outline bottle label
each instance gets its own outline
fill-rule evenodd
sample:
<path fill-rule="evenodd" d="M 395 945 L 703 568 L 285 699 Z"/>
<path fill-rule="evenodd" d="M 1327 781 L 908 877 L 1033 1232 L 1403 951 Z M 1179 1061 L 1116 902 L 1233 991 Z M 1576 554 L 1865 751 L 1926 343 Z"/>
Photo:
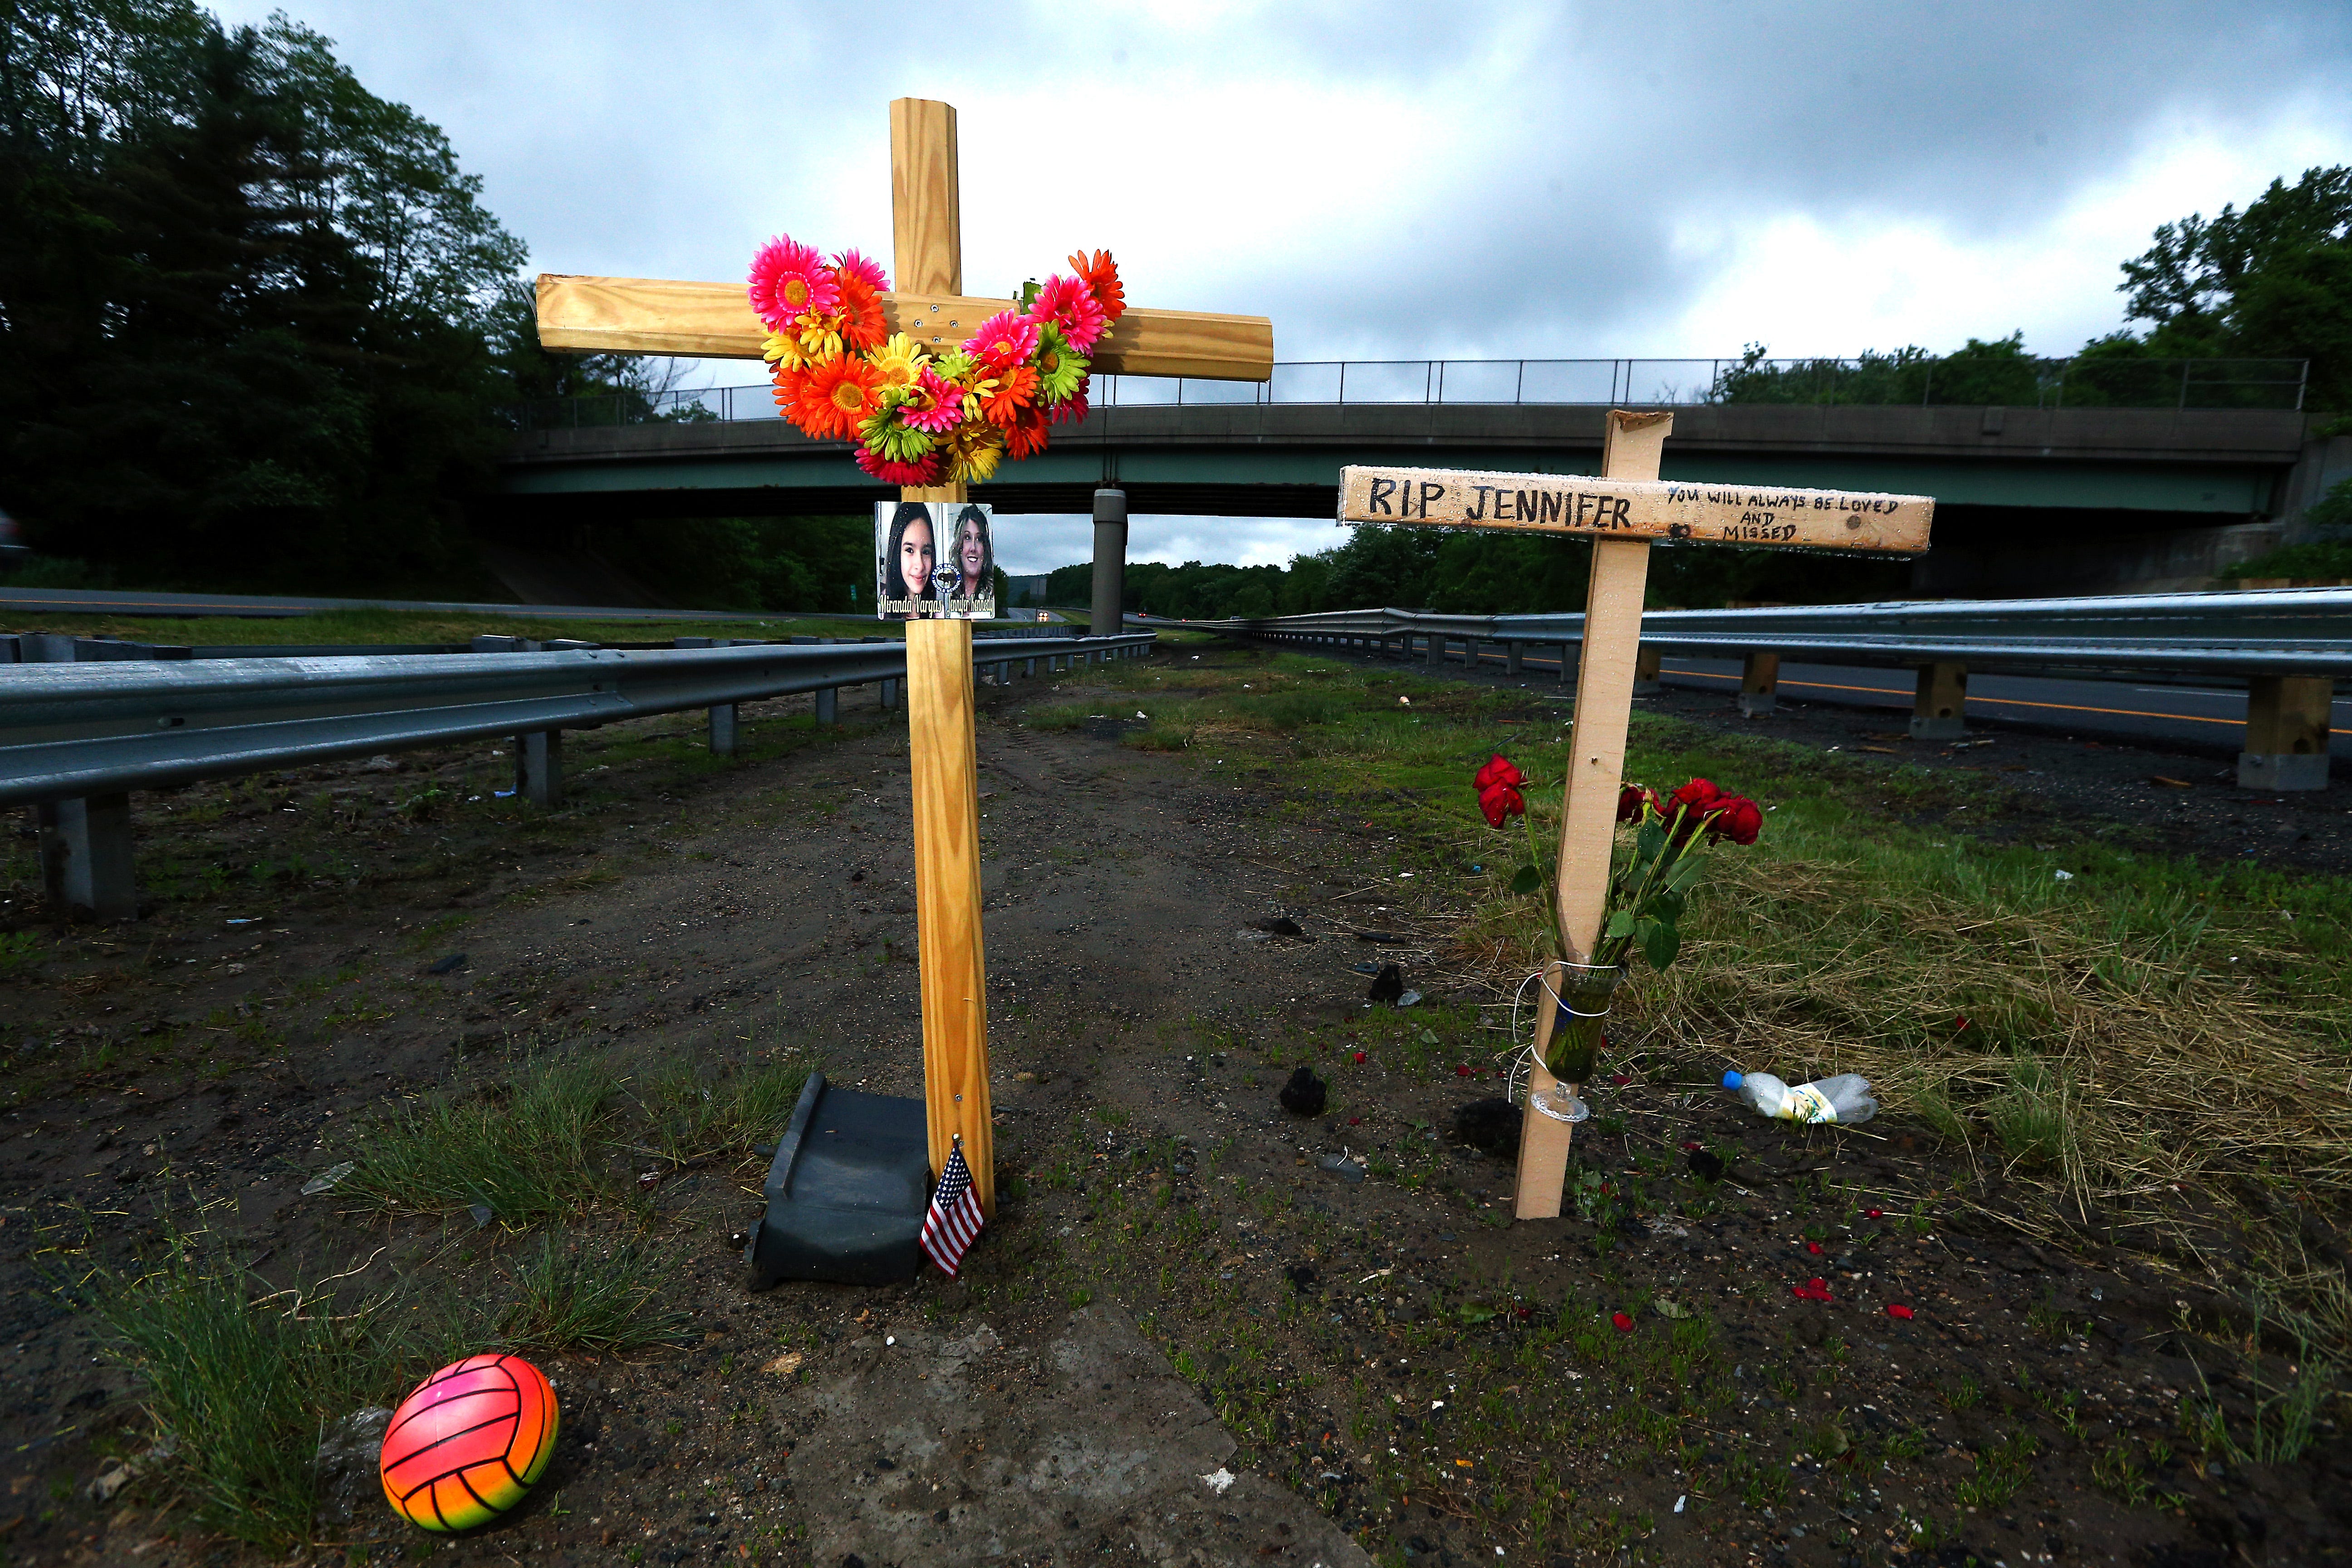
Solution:
<path fill-rule="evenodd" d="M 1785 1118 L 1801 1122 L 1812 1123 L 1835 1123 L 1838 1120 L 1838 1113 L 1832 1101 L 1817 1087 L 1811 1084 L 1790 1087 L 1783 1113 Z"/>

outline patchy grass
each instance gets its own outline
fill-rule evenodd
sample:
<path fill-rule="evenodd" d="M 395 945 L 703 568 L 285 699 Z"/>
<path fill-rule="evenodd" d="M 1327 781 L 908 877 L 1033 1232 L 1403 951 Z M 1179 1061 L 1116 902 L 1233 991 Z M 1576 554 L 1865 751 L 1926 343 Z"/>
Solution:
<path fill-rule="evenodd" d="M 431 1101 L 390 1119 L 362 1138 L 356 1170 L 336 1189 L 377 1208 L 405 1213 L 456 1214 L 481 1205 L 506 1226 L 527 1226 L 575 1215 L 609 1190 L 609 1179 L 596 1152 L 612 1115 L 608 1105 L 619 1079 L 601 1064 L 580 1062 L 533 1069 L 520 1074 L 519 1087 L 492 1084 Z"/>
<path fill-rule="evenodd" d="M 806 1061 L 767 1062 L 714 1074 L 685 1064 L 644 1079 L 635 1092 L 649 1132 L 644 1151 L 678 1166 L 730 1153 L 741 1156 L 756 1142 L 774 1140 L 791 1114 L 814 1068 Z"/>
<path fill-rule="evenodd" d="M 272 1546 L 309 1539 L 319 1499 L 310 1460 L 322 1428 L 366 1405 L 388 1403 L 425 1362 L 425 1353 L 380 1300 L 341 1311 L 295 1292 L 273 1292 L 244 1268 L 199 1259 L 185 1237 L 175 1237 L 159 1265 L 134 1278 L 100 1278 L 86 1292 L 88 1304 L 108 1331 L 110 1354 L 140 1378 L 161 1445 L 172 1451 L 172 1478 L 193 1500 L 201 1522 L 239 1541 Z"/>
<path fill-rule="evenodd" d="M 499 1323 L 504 1340 L 525 1352 L 576 1352 L 593 1355 L 618 1354 L 692 1342 L 698 1337 L 687 1312 L 656 1309 L 658 1278 L 666 1261 L 636 1245 L 603 1248 L 550 1233 L 527 1250 L 511 1272 L 517 1293 Z"/>

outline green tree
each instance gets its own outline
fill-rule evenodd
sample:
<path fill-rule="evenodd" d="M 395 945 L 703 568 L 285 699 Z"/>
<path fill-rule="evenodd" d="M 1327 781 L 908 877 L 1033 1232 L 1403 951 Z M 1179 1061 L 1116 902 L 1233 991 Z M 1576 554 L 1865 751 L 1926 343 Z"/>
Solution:
<path fill-rule="evenodd" d="M 2293 186 L 2277 178 L 2242 212 L 2231 204 L 2210 220 L 2196 213 L 2156 229 L 2150 249 L 2122 266 L 2129 320 L 2150 324 L 2143 339 L 2121 334 L 2093 345 L 2110 357 L 2286 357 L 2311 361 L 2306 407 L 2352 408 L 2352 165 L 2308 169 Z"/>
<path fill-rule="evenodd" d="M 99 559 L 132 581 L 394 591 L 405 584 L 445 584 L 469 568 L 459 502 L 487 483 L 500 435 L 485 416 L 504 390 L 486 335 L 501 284 L 523 261 L 523 249 L 485 210 L 439 132 L 406 109 L 370 96 L 317 35 L 278 16 L 261 27 L 227 30 L 186 0 L 18 0 L 0 12 L 0 504 L 24 520 L 36 546 Z"/>

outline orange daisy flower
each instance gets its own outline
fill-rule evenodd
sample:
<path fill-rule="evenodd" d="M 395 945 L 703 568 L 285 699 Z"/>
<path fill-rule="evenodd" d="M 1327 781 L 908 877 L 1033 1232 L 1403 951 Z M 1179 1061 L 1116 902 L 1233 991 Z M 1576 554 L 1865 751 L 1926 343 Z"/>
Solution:
<path fill-rule="evenodd" d="M 1117 321 L 1126 310 L 1123 289 L 1114 262 L 1108 251 L 1097 249 L 1090 261 L 1084 251 L 1070 256 L 1067 259 L 1080 279 L 1102 307 L 1107 322 Z"/>
<path fill-rule="evenodd" d="M 1038 384 L 1038 374 L 1032 365 L 1021 364 L 1001 373 L 992 382 L 993 390 L 983 394 L 981 398 L 982 414 L 991 424 L 1006 430 L 1013 428 L 1023 411 L 1034 405 Z"/>
<path fill-rule="evenodd" d="M 1007 449 L 1009 456 L 1016 459 L 1024 458 L 1045 448 L 1049 436 L 1048 418 L 1045 411 L 1035 406 L 1022 408 L 1007 434 Z"/>
<path fill-rule="evenodd" d="M 799 404 L 805 393 L 808 378 L 804 371 L 778 364 L 773 374 L 773 396 L 782 415 L 797 426 L 800 422 Z"/>
<path fill-rule="evenodd" d="M 866 353 L 881 347 L 888 334 L 885 315 L 875 289 L 863 275 L 845 270 L 836 277 L 840 296 L 840 334 L 852 352 Z"/>
<path fill-rule="evenodd" d="M 884 384 L 880 374 L 864 358 L 846 353 L 830 363 L 817 366 L 809 371 L 804 390 L 797 403 L 794 423 L 807 434 L 816 438 L 856 439 L 860 424 L 877 410 L 877 396 Z"/>

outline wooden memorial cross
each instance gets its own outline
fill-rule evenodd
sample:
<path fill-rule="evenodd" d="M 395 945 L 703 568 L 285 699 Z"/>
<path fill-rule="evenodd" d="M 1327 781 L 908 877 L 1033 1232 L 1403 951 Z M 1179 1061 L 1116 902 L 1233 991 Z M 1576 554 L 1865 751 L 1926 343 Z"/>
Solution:
<path fill-rule="evenodd" d="M 992 1141 L 987 1051 L 971 622 L 925 619 L 907 624 L 907 658 L 926 1101 L 931 1169 L 939 1173 L 959 1132 L 982 1212 L 993 1216 Z M 956 110 L 943 102 L 902 98 L 890 105 L 896 290 L 879 297 L 888 331 L 933 350 L 955 347 L 1013 300 L 962 295 Z M 763 361 L 767 330 L 751 308 L 745 284 L 545 275 L 536 280 L 541 344 L 554 351 L 673 354 Z M 1090 362 L 1094 374 L 1268 381 L 1273 372 L 1272 322 L 1264 318 L 1129 308 L 1101 339 Z M 967 500 L 965 485 L 903 489 L 905 500 L 956 502 Z"/>
<path fill-rule="evenodd" d="M 1934 502 L 1927 498 L 1658 480 L 1662 446 L 1672 426 L 1672 414 L 1610 412 L 1600 478 L 1349 467 L 1343 470 L 1339 510 L 1341 521 L 1494 529 L 1590 535 L 1594 547 L 1577 688 L 1556 884 L 1561 929 L 1577 962 L 1597 947 L 1604 917 L 1651 541 L 1913 553 L 1927 550 Z M 1530 1108 L 1524 1112 L 1515 1214 L 1522 1219 L 1559 1215 L 1571 1128 Z M 1541 1062 L 1558 1011 L 1540 1003 L 1529 1093 L 1553 1086 Z M 1563 965 L 1549 967 L 1546 984 L 1556 988 Z"/>

